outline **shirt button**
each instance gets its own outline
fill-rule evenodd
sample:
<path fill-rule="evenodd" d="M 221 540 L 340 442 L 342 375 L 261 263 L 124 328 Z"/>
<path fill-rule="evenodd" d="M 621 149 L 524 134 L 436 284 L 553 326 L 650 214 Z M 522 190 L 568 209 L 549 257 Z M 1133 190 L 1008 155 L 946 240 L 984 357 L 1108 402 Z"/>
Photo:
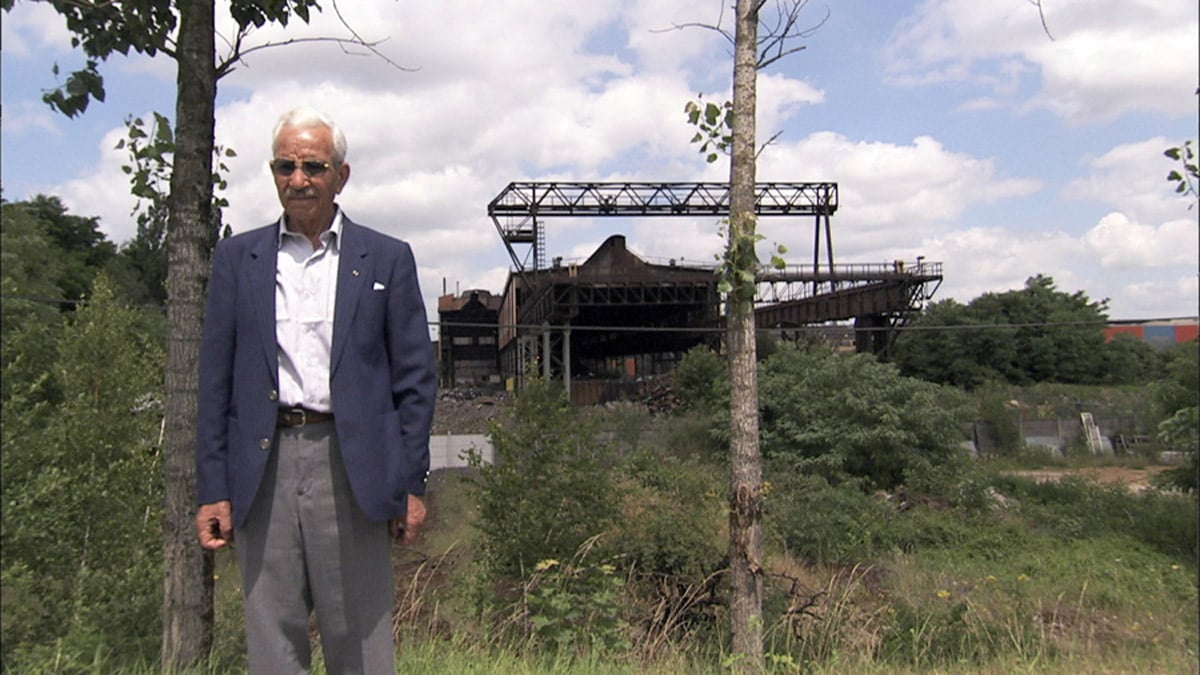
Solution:
<path fill-rule="evenodd" d="M 259 442 L 260 449 L 265 450 L 269 450 L 271 445 L 271 440 L 268 438 L 262 438 Z"/>

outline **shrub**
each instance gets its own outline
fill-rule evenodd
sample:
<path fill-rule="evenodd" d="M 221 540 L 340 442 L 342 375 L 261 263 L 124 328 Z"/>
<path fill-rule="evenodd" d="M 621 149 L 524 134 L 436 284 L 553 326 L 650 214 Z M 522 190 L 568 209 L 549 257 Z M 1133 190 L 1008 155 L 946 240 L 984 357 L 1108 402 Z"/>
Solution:
<path fill-rule="evenodd" d="M 3 667 L 20 673 L 23 658 L 51 652 L 66 660 L 89 660 L 107 648 L 133 659 L 155 654 L 161 634 L 160 620 L 162 564 L 160 457 L 156 445 L 160 427 L 161 347 L 147 340 L 138 313 L 118 303 L 104 277 L 98 277 L 90 302 L 72 316 L 57 345 L 58 359 L 49 371 L 63 395 L 60 403 L 42 402 L 27 408 L 13 400 L 5 400 L 2 461 L 3 527 Z"/>
<path fill-rule="evenodd" d="M 851 477 L 864 479 L 873 488 L 890 489 L 905 482 L 908 475 L 929 471 L 938 464 L 965 467 L 966 454 L 959 445 L 965 439 L 961 427 L 968 417 L 964 398 L 956 391 L 900 375 L 894 367 L 879 363 L 871 355 L 838 356 L 826 348 L 801 348 L 785 344 L 760 367 L 760 396 L 763 457 L 788 459 L 796 469 L 823 475 L 835 482 Z"/>
<path fill-rule="evenodd" d="M 1024 447 L 1024 440 L 1021 435 L 1019 420 L 1019 411 L 1010 404 L 1016 398 L 1012 386 L 996 383 L 980 388 L 976 394 L 978 402 L 977 417 L 985 426 L 995 444 L 995 454 L 1006 456 L 1017 455 Z"/>
<path fill-rule="evenodd" d="M 729 377 L 729 366 L 725 359 L 706 347 L 698 346 L 688 351 L 680 361 L 674 372 L 675 390 L 687 408 L 711 413 L 728 407 L 730 382 Z"/>
<path fill-rule="evenodd" d="M 477 523 L 485 566 L 496 577 L 524 578 L 539 561 L 570 558 L 590 538 L 605 531 L 616 520 L 619 503 L 614 474 L 593 425 L 582 421 L 557 384 L 536 377 L 514 399 L 511 429 L 494 423 L 489 434 L 494 450 L 494 464 L 484 465 L 477 454 L 471 462 L 479 471 L 475 481 L 479 489 L 479 516 Z"/>
<path fill-rule="evenodd" d="M 1200 491 L 1200 450 L 1197 446 L 1200 441 L 1200 407 L 1194 406 L 1180 409 L 1159 425 L 1158 437 L 1159 443 L 1163 450 L 1183 453 L 1184 465 L 1166 471 L 1156 476 L 1157 480 L 1155 484 L 1161 487 L 1193 493 Z"/>
<path fill-rule="evenodd" d="M 630 645 L 630 629 L 621 612 L 625 606 L 624 581 L 613 564 L 586 561 L 590 545 L 585 544 L 573 559 L 565 563 L 555 559 L 539 561 L 525 587 L 525 604 L 528 609 L 529 634 L 539 646 L 552 647 L 559 652 L 593 652 L 603 654 L 626 652 Z"/>
<path fill-rule="evenodd" d="M 1197 564 L 1197 536 L 1200 529 L 1200 517 L 1195 496 L 1159 493 L 1151 489 L 1135 495 L 1122 486 L 1105 487 L 1083 478 L 1065 478 L 1058 481 L 1038 482 L 1017 476 L 1004 476 L 996 480 L 997 487 L 1005 496 L 1014 498 L 1023 517 L 1036 529 L 1062 538 L 1081 539 L 1107 534 L 1129 536 L 1162 552 Z"/>
<path fill-rule="evenodd" d="M 854 484 L 831 485 L 824 477 L 807 475 L 791 471 L 769 471 L 767 478 L 768 488 L 764 508 L 764 522 L 768 532 L 778 539 L 790 552 L 805 559 L 821 563 L 851 563 L 869 559 L 886 546 L 884 538 L 894 514 L 883 500 L 864 494 Z"/>
<path fill-rule="evenodd" d="M 720 568 L 725 554 L 721 536 L 727 513 L 723 476 L 709 466 L 652 451 L 645 451 L 632 458 L 622 472 L 627 475 L 623 489 L 622 514 L 611 535 L 599 544 L 603 549 L 620 556 L 627 568 L 640 574 L 680 577 L 679 583 L 694 583 Z"/>

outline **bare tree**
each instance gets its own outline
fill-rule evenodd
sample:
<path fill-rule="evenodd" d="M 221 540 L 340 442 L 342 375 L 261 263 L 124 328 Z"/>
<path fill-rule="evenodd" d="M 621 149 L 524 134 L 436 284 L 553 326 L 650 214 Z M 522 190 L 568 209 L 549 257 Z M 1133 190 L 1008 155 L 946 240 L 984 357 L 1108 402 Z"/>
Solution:
<path fill-rule="evenodd" d="M 716 150 L 730 152 L 730 212 L 721 286 L 726 295 L 727 350 L 731 374 L 731 475 L 730 530 L 731 631 L 733 636 L 734 666 L 739 672 L 756 673 L 764 671 L 762 597 L 762 462 L 760 454 L 754 304 L 759 261 L 755 247 L 760 238 L 756 229 L 755 194 L 757 155 L 780 134 L 776 133 L 760 148 L 756 148 L 756 72 L 805 47 L 794 42 L 810 35 L 824 23 L 828 15 L 811 27 L 801 27 L 800 15 L 808 0 L 774 0 L 769 22 L 764 20 L 765 0 L 737 0 L 735 7 L 735 26 L 732 34 L 720 24 L 683 24 L 674 28 L 701 27 L 719 32 L 733 47 L 733 100 L 724 107 L 711 103 L 704 107 L 692 101 L 686 108 L 690 122 L 701 129 L 692 140 L 699 143 L 709 162 L 717 160 Z"/>
<path fill-rule="evenodd" d="M 755 673 L 763 671 L 762 564 L 762 474 L 759 435 L 753 275 L 757 274 L 755 193 L 756 171 L 756 88 L 759 9 L 763 0 L 738 0 L 736 7 L 736 27 L 733 78 L 733 120 L 730 171 L 730 215 L 726 264 L 733 280 L 726 302 L 728 352 L 731 372 L 731 490 L 730 503 L 731 625 L 737 671 Z"/>

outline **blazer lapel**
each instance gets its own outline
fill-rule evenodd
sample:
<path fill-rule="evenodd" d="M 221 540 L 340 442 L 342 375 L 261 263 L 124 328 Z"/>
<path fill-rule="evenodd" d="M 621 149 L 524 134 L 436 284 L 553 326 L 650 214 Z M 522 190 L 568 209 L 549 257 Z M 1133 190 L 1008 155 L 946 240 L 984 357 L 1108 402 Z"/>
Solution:
<path fill-rule="evenodd" d="M 261 344 L 269 364 L 269 371 L 276 385 L 278 384 L 278 352 L 276 328 L 275 295 L 278 241 L 278 226 L 271 228 L 264 228 L 264 234 L 250 249 L 251 264 L 247 268 L 247 279 Z"/>
<path fill-rule="evenodd" d="M 339 251 L 338 274 L 335 305 L 330 372 L 336 371 L 353 323 L 353 318 L 360 298 L 366 285 L 372 277 L 367 247 L 358 230 L 360 228 L 343 215 L 343 221 Z"/>

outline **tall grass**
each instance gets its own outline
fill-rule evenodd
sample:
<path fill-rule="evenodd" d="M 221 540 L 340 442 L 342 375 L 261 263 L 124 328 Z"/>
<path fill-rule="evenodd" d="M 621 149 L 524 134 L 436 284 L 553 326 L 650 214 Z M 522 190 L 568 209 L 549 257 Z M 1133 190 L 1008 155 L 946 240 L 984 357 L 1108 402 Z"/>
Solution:
<path fill-rule="evenodd" d="M 1152 491 L 1137 494 L 1080 480 L 1048 485 L 986 473 L 988 502 L 958 504 L 914 494 L 865 494 L 852 485 L 777 480 L 769 499 L 792 503 L 771 526 L 764 566 L 767 668 L 770 673 L 1196 673 L 1200 619 L 1196 550 L 1197 497 Z M 438 472 L 430 482 L 428 529 L 415 547 L 395 549 L 398 673 L 599 674 L 720 673 L 730 669 L 722 571 L 697 577 L 694 583 L 630 572 L 615 578 L 592 548 L 543 568 L 490 607 L 480 598 L 495 591 L 479 564 L 474 485 L 452 472 Z M 210 662 L 180 675 L 211 675 L 245 672 L 240 586 L 232 555 L 220 555 L 217 570 L 217 642 Z M 119 645 L 103 645 L 86 654 L 59 653 L 22 673 L 158 673 L 158 664 L 123 659 Z M 686 424 L 631 440 L 622 452 L 641 463 L 640 483 L 647 491 L 671 472 L 694 472 L 672 481 L 673 487 L 711 485 L 712 466 L 690 461 L 657 462 L 671 471 L 653 472 L 638 447 L 654 439 L 687 436 Z M 668 499 L 652 509 L 627 509 L 630 518 L 668 513 Z M 710 522 L 713 539 L 721 539 L 724 525 L 715 515 Z M 697 459 L 694 446 L 675 454 Z M 318 647 L 314 673 L 324 673 Z"/>

